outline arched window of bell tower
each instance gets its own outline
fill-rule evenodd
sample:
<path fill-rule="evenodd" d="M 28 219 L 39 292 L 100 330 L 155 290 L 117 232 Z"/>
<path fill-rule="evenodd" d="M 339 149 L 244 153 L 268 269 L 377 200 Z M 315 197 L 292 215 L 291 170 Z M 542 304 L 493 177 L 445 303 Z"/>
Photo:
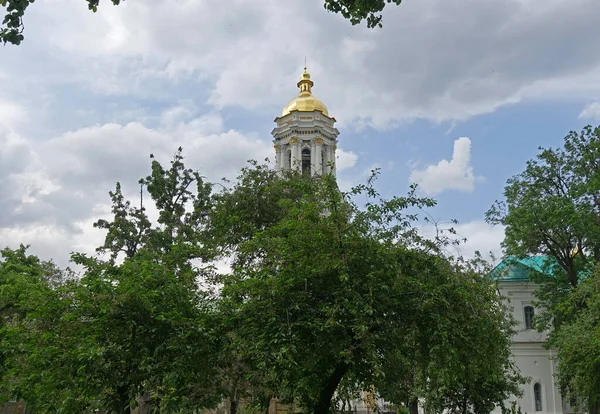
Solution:
<path fill-rule="evenodd" d="M 311 150 L 305 147 L 302 151 L 302 174 L 308 175 L 310 174 L 311 166 Z"/>

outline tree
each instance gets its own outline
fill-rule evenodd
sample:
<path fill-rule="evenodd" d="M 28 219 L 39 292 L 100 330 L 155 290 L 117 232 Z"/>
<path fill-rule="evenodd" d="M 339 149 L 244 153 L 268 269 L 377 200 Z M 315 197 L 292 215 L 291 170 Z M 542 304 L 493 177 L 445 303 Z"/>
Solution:
<path fill-rule="evenodd" d="M 420 209 L 435 204 L 432 199 L 416 197 L 414 186 L 406 196 L 382 199 L 373 185 L 375 177 L 345 193 L 338 189 L 334 176 L 310 177 L 295 173 L 283 175 L 253 162 L 232 186 L 215 193 L 196 171 L 184 167 L 180 148 L 168 170 L 153 159 L 151 175 L 140 181 L 158 210 L 157 224 L 148 219 L 142 199 L 138 208 L 125 200 L 119 184 L 112 194 L 114 219 L 97 221 L 97 226 L 108 231 L 101 251 L 109 254 L 107 259 L 76 254 L 72 258 L 85 269 L 80 279 L 26 290 L 22 316 L 3 331 L 1 350 L 9 370 L 1 379 L 9 394 L 26 400 L 31 408 L 44 412 L 82 412 L 95 409 L 126 413 L 144 394 L 159 411 L 173 412 L 213 406 L 227 397 L 234 413 L 239 399 L 248 397 L 264 409 L 273 396 L 315 413 L 329 413 L 334 394 L 340 389 L 346 398 L 369 388 L 398 404 L 412 403 L 417 398 L 426 398 L 430 411 L 488 412 L 514 390 L 519 379 L 508 359 L 510 328 L 496 295 L 471 262 L 462 262 L 443 256 L 440 244 L 421 238 L 414 225 Z M 38 259 L 22 256 L 10 279 L 21 281 L 30 267 L 39 273 Z M 233 270 L 216 276 L 209 266 L 210 260 L 230 256 Z M 219 282 L 218 296 L 200 285 Z"/>
<path fill-rule="evenodd" d="M 580 325 L 579 318 L 585 316 L 586 301 L 577 300 L 580 280 L 591 273 L 600 260 L 600 127 L 585 126 L 580 133 L 572 131 L 565 137 L 563 148 L 541 149 L 536 158 L 528 161 L 524 171 L 508 180 L 504 191 L 505 201 L 496 203 L 485 213 L 488 223 L 505 225 L 505 238 L 503 244 L 506 254 L 520 257 L 540 255 L 549 257 L 546 268 L 532 276 L 540 285 L 536 292 L 536 300 L 544 312 L 535 319 L 536 326 L 541 330 L 553 328 L 546 345 L 558 348 L 558 360 L 563 372 L 571 372 L 573 359 L 562 359 L 564 350 L 569 349 L 567 337 L 561 330 L 563 324 L 570 333 L 584 333 L 576 328 Z M 572 390 L 584 390 L 565 378 L 561 383 L 561 389 L 564 395 L 572 394 Z M 594 414 L 600 409 L 597 395 L 578 395 L 578 398 L 589 401 Z M 574 342 L 581 340 L 573 337 Z"/>
<path fill-rule="evenodd" d="M 53 296 L 53 287 L 60 283 L 66 274 L 62 272 L 51 262 L 42 262 L 35 256 L 27 254 L 27 246 L 22 245 L 17 249 L 13 250 L 6 248 L 1 251 L 0 270 L 0 401 L 7 401 L 16 396 L 10 380 L 13 367 L 11 363 L 16 356 L 20 355 L 25 344 L 12 341 L 30 314 L 34 313 L 39 306 L 49 302 L 49 297 Z"/>
<path fill-rule="evenodd" d="M 100 220 L 94 225 L 107 230 L 106 241 L 99 251 L 110 253 L 110 260 L 105 262 L 79 255 L 74 258 L 87 268 L 83 281 L 90 281 L 89 286 L 103 286 L 111 296 L 102 300 L 100 305 L 110 309 L 105 320 L 98 319 L 98 334 L 111 335 L 97 337 L 101 344 L 115 344 L 117 353 L 104 364 L 106 385 L 122 382 L 124 387 L 116 401 L 120 408 L 148 391 L 158 407 L 168 408 L 179 407 L 183 404 L 202 407 L 209 406 L 219 399 L 217 384 L 213 381 L 217 356 L 217 342 L 212 335 L 214 307 L 208 293 L 202 287 L 212 275 L 211 267 L 204 265 L 205 251 L 200 234 L 210 207 L 211 186 L 205 182 L 197 171 L 185 168 L 180 147 L 167 170 L 156 160 L 152 160 L 152 173 L 138 183 L 147 190 L 158 212 L 157 224 L 153 226 L 147 216 L 142 198 L 137 209 L 123 199 L 118 182 L 115 192 L 111 194 L 114 218 L 111 222 Z M 90 316 L 102 314 L 101 309 L 92 309 Z M 119 255 L 124 256 L 122 264 L 115 264 Z M 111 332 L 109 326 L 120 326 L 119 330 Z"/>
<path fill-rule="evenodd" d="M 5 380 L 11 384 L 11 394 L 26 401 L 30 407 L 42 411 L 80 412 L 98 408 L 116 412 L 128 412 L 145 394 L 156 408 L 168 411 L 214 406 L 221 396 L 215 379 L 218 341 L 213 335 L 215 306 L 208 293 L 200 286 L 213 272 L 202 264 L 203 246 L 199 236 L 208 205 L 210 186 L 205 184 L 198 173 L 184 167 L 180 150 L 167 170 L 155 160 L 152 164 L 152 174 L 140 182 L 147 190 L 158 211 L 158 223 L 153 226 L 147 216 L 144 205 L 134 209 L 122 196 L 119 183 L 112 195 L 114 220 L 99 220 L 97 226 L 108 230 L 105 242 L 100 251 L 110 253 L 108 261 L 75 253 L 72 258 L 85 269 L 81 278 L 59 286 L 34 305 L 11 330 L 5 349 L 15 350 L 9 355 L 10 371 Z"/>
<path fill-rule="evenodd" d="M 326 10 L 336 13 L 340 13 L 354 25 L 358 24 L 365 20 L 367 21 L 367 27 L 372 28 L 377 26 L 382 27 L 381 21 L 382 17 L 381 13 L 386 5 L 390 3 L 400 4 L 402 0 L 325 0 L 324 6 Z M 0 6 L 4 7 L 6 11 L 0 30 L 0 39 L 4 44 L 8 43 L 19 45 L 24 39 L 24 25 L 23 21 L 26 10 L 35 0 L 0 0 Z M 100 0 L 85 0 L 90 10 L 96 13 Z M 122 0 L 109 0 L 115 5 L 119 5 Z"/>
<path fill-rule="evenodd" d="M 414 187 L 407 196 L 383 200 L 374 188 L 372 179 L 346 193 L 338 189 L 333 176 L 307 177 L 294 173 L 280 177 L 265 166 L 256 166 L 243 171 L 237 185 L 215 196 L 215 207 L 211 214 L 211 226 L 221 254 L 232 258 L 232 273 L 223 276 L 222 302 L 231 310 L 231 319 L 237 327 L 236 348 L 250 363 L 272 378 L 271 389 L 280 400 L 297 403 L 305 410 L 316 413 L 329 413 L 333 396 L 341 385 L 346 396 L 372 387 L 390 390 L 385 395 L 397 404 L 406 403 L 404 396 L 432 396 L 436 390 L 439 410 L 456 408 L 452 395 L 461 393 L 460 404 L 485 412 L 516 390 L 518 377 L 509 361 L 510 330 L 493 289 L 480 277 L 441 255 L 436 245 L 421 238 L 413 225 L 418 209 L 433 205 L 433 200 L 416 197 Z M 480 347 L 481 356 L 471 365 L 465 346 L 469 339 Z M 409 388 L 405 383 L 412 368 L 418 372 L 421 389 L 414 386 L 405 393 L 397 391 Z M 454 363 L 455 354 L 444 352 L 448 346 L 461 355 L 464 361 Z M 415 367 L 411 358 L 422 352 L 422 366 Z M 465 375 L 457 378 L 453 371 L 460 368 Z M 464 329 L 464 324 L 475 322 L 473 330 Z M 446 383 L 431 382 L 440 375 Z M 357 198 L 366 203 L 359 208 Z"/>
<path fill-rule="evenodd" d="M 414 304 L 413 313 L 419 316 L 415 320 L 403 345 L 382 360 L 388 373 L 376 387 L 387 401 L 404 402 L 411 413 L 418 413 L 418 399 L 424 400 L 425 412 L 488 413 L 498 406 L 506 410 L 505 401 L 514 395 L 520 395 L 519 385 L 525 382 L 512 360 L 510 347 L 515 323 L 510 317 L 507 307 L 497 293 L 494 282 L 484 277 L 489 268 L 479 257 L 472 261 L 458 262 L 452 272 L 434 272 L 423 269 L 411 278 L 409 290 L 421 292 L 421 299 Z M 418 256 L 413 259 L 413 266 L 422 267 L 426 261 Z"/>
<path fill-rule="evenodd" d="M 582 309 L 577 318 L 565 323 L 554 335 L 553 343 L 560 351 L 557 366 L 558 379 L 559 385 L 566 399 L 574 402 L 583 411 L 587 409 L 591 414 L 600 412 L 600 354 L 600 268 L 596 267 L 594 276 L 582 281 L 577 289 L 564 306 L 571 307 L 581 307 Z"/>
<path fill-rule="evenodd" d="M 524 171 L 508 180 L 504 191 L 505 201 L 495 203 L 485 215 L 489 223 L 506 225 L 506 235 L 503 244 L 507 255 L 523 256 L 540 254 L 553 257 L 566 275 L 566 282 L 572 287 L 577 287 L 580 264 L 589 265 L 600 260 L 600 127 L 594 128 L 587 126 L 578 134 L 572 130 L 565 138 L 564 149 L 545 149 L 540 147 L 540 152 L 536 158 L 528 161 Z"/>

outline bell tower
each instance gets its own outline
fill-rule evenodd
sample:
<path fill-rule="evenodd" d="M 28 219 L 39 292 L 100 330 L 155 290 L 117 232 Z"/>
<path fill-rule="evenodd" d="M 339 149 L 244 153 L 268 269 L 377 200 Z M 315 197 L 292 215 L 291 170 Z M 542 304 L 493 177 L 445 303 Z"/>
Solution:
<path fill-rule="evenodd" d="M 305 66 L 300 80 L 297 84 L 299 91 L 298 96 L 289 102 L 284 108 L 280 117 L 275 118 L 276 127 L 272 131 L 274 147 L 276 154 L 276 168 L 280 171 L 294 170 L 312 176 L 331 173 L 335 174 L 337 139 L 339 132 L 334 126 L 336 119 L 329 116 L 326 106 L 312 94 L 313 83 Z"/>

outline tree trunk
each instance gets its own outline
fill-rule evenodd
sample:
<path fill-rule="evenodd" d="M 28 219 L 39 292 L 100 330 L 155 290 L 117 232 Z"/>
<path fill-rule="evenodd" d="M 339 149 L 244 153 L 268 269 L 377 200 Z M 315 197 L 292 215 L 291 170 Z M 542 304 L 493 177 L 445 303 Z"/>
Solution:
<path fill-rule="evenodd" d="M 125 401 L 122 401 L 118 412 L 122 414 L 131 414 L 131 405 L 129 401 L 129 400 Z"/>
<path fill-rule="evenodd" d="M 128 392 L 127 387 L 118 387 L 116 389 L 118 401 L 115 401 L 115 406 L 113 406 L 116 410 L 117 413 L 123 413 L 130 414 L 131 410 L 131 403 Z"/>
<path fill-rule="evenodd" d="M 237 395 L 237 389 L 238 379 L 236 378 L 234 382 L 230 391 L 229 398 L 229 414 L 237 414 L 237 411 L 239 399 Z"/>
<path fill-rule="evenodd" d="M 270 410 L 270 408 L 271 402 L 273 397 L 272 396 L 268 396 L 270 397 L 266 398 L 265 410 L 264 414 L 269 414 Z"/>
<path fill-rule="evenodd" d="M 313 413 L 316 414 L 329 414 L 330 407 L 332 398 L 338 386 L 349 368 L 348 364 L 344 363 L 340 363 L 336 368 L 329 378 L 327 384 L 321 391 L 319 398 L 319 400 L 314 408 Z"/>
<path fill-rule="evenodd" d="M 409 414 L 419 414 L 418 407 L 418 399 L 416 398 L 414 398 L 410 400 L 409 405 Z"/>
<path fill-rule="evenodd" d="M 589 410 L 589 414 L 600 414 L 600 397 L 596 398 L 595 402 L 590 404 Z"/>
<path fill-rule="evenodd" d="M 152 411 L 150 394 L 149 393 L 145 393 L 140 399 L 139 414 L 151 414 Z"/>

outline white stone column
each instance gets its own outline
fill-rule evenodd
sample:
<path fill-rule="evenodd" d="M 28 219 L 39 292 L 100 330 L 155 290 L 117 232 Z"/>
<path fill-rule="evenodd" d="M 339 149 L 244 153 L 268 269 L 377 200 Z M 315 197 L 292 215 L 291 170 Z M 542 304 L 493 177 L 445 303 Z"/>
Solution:
<path fill-rule="evenodd" d="M 334 145 L 331 149 L 332 168 L 332 171 L 333 175 L 336 175 L 336 153 L 337 145 Z"/>
<path fill-rule="evenodd" d="M 302 142 L 303 141 L 299 140 L 296 145 L 297 161 L 296 166 L 296 170 L 301 173 L 302 171 Z"/>
<path fill-rule="evenodd" d="M 326 164 L 325 169 L 325 173 L 328 174 L 330 173 L 331 169 L 330 165 L 331 159 L 331 147 L 327 145 L 324 147 L 325 153 L 325 162 Z"/>
<path fill-rule="evenodd" d="M 279 145 L 274 145 L 275 155 L 276 171 L 280 171 L 282 168 L 281 160 L 282 160 L 281 154 L 282 154 L 281 146 Z"/>
<path fill-rule="evenodd" d="M 291 170 L 301 171 L 301 153 L 300 144 L 297 138 L 293 136 L 290 140 L 290 143 L 292 151 L 291 154 L 292 154 L 291 161 Z"/>
<path fill-rule="evenodd" d="M 317 175 L 321 175 L 323 174 L 322 155 L 322 148 L 323 140 L 320 138 L 316 138 L 315 141 L 315 154 L 314 156 L 316 161 L 315 166 L 314 174 Z"/>
<path fill-rule="evenodd" d="M 316 174 L 316 145 L 314 140 L 312 141 L 311 142 L 311 168 L 310 175 L 312 176 Z"/>
<path fill-rule="evenodd" d="M 291 168 L 290 161 L 291 157 L 287 155 L 289 150 L 291 156 L 291 153 L 292 147 L 291 149 L 289 145 L 285 145 L 283 153 L 282 165 L 284 170 L 289 171 Z"/>
<path fill-rule="evenodd" d="M 290 150 L 291 151 L 290 164 L 289 168 L 292 170 L 295 168 L 295 161 L 297 156 L 296 153 L 296 145 L 297 139 L 294 137 L 292 137 L 289 142 Z"/>

